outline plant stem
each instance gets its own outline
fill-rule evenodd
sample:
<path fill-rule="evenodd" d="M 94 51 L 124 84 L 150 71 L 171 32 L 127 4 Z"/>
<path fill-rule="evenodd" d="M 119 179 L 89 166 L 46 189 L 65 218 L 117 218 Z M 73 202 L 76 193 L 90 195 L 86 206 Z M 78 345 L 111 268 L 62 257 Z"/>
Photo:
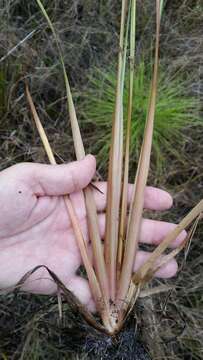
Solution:
<path fill-rule="evenodd" d="M 156 37 L 155 60 L 153 77 L 152 82 L 149 106 L 143 142 L 137 171 L 135 180 L 134 193 L 133 199 L 130 211 L 127 233 L 127 241 L 125 250 L 120 282 L 117 298 L 118 302 L 123 303 L 129 289 L 132 275 L 134 261 L 138 246 L 138 240 L 142 217 L 144 202 L 144 193 L 147 181 L 149 168 L 151 151 L 153 132 L 154 119 L 155 111 L 157 88 L 158 67 L 159 49 L 160 23 L 160 1 L 156 0 L 156 12 L 157 16 L 156 27 Z"/>
<path fill-rule="evenodd" d="M 118 63 L 116 98 L 115 110 L 113 119 L 112 136 L 112 140 L 110 152 L 109 170 L 108 177 L 107 206 L 106 228 L 105 245 L 105 258 L 110 284 L 110 292 L 111 300 L 114 301 L 116 293 L 116 276 L 117 258 L 118 244 L 119 222 L 119 213 L 121 194 L 122 172 L 123 150 L 123 102 L 122 104 L 123 96 L 123 88 L 124 84 L 123 77 L 123 67 L 125 63 L 124 54 L 124 44 L 125 24 L 128 1 L 124 0 L 122 2 L 122 9 L 120 31 L 119 56 Z"/>

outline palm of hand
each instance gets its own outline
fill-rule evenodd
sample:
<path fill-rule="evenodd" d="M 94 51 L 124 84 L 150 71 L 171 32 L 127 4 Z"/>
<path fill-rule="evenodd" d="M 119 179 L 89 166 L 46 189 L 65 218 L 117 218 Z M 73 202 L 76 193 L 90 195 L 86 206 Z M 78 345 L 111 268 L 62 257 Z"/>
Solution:
<path fill-rule="evenodd" d="M 81 264 L 81 258 L 75 239 L 68 214 L 62 197 L 48 197 L 50 196 L 39 197 L 33 195 L 29 188 L 18 182 L 13 191 L 18 194 L 15 208 L 18 208 L 18 216 L 14 216 L 10 221 L 10 230 L 4 236 L 0 236 L 0 260 L 3 256 L 1 263 L 5 265 L 0 271 L 4 276 L 5 279 L 9 279 L 9 284 L 7 280 L 5 286 L 11 286 L 17 283 L 26 272 L 39 265 L 45 265 L 57 274 L 64 283 L 76 293 L 82 294 L 82 299 L 85 303 L 89 301 L 89 290 L 88 292 L 86 281 L 75 275 L 78 268 Z M 56 284 L 49 279 L 45 269 L 41 269 L 31 277 L 24 287 L 25 290 L 45 294 L 56 293 Z M 81 193 L 76 193 L 71 196 L 72 203 L 77 203 L 77 210 L 78 220 L 80 221 L 84 236 L 87 240 L 87 232 L 86 219 L 83 199 Z M 78 291 L 74 289 L 78 288 Z"/>
<path fill-rule="evenodd" d="M 77 270 L 81 264 L 81 259 L 71 224 L 62 195 L 58 196 L 58 188 L 52 188 L 52 180 L 46 190 L 43 184 L 47 183 L 43 178 L 43 171 L 47 171 L 46 165 L 34 165 L 35 174 L 39 168 L 41 175 L 36 178 L 25 164 L 25 171 L 21 171 L 24 164 L 19 166 L 5 170 L 1 176 L 1 199 L 0 237 L 0 287 L 6 288 L 15 285 L 25 273 L 39 265 L 45 265 L 57 274 L 64 284 L 85 304 L 92 310 L 94 307 L 87 281 L 76 275 Z M 143 220 L 140 236 L 140 242 L 158 244 L 166 234 L 175 225 L 151 220 Z M 50 278 L 45 269 L 39 269 L 24 285 L 24 290 L 44 294 L 51 294 L 57 291 L 56 285 Z M 146 193 L 145 207 L 156 210 L 162 210 L 170 207 L 171 200 L 168 194 L 160 190 L 149 188 Z M 83 232 L 85 240 L 89 242 L 84 200 L 81 191 L 75 191 L 70 196 Z M 105 194 L 94 191 L 96 204 L 99 215 L 99 222 L 101 237 L 104 237 L 105 229 L 106 183 L 97 184 Z M 162 277 L 169 277 L 175 274 L 178 265 L 174 261 L 160 270 L 158 275 Z M 136 270 L 149 254 L 140 251 L 136 257 L 135 268 Z M 69 187 L 76 189 L 81 187 L 69 179 Z M 176 242 L 179 243 L 184 237 L 184 233 Z M 63 194 L 69 192 L 64 188 Z M 20 168 L 20 172 L 16 171 Z"/>

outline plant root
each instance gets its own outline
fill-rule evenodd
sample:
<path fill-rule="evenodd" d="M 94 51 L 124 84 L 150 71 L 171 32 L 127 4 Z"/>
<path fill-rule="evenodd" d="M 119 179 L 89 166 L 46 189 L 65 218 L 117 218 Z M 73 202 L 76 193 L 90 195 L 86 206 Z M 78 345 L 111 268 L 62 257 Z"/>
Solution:
<path fill-rule="evenodd" d="M 104 334 L 102 334 L 97 338 L 93 336 L 89 335 L 86 338 L 86 343 L 84 348 L 85 352 L 89 354 L 89 359 L 94 359 L 119 360 L 149 360 L 151 359 L 148 353 L 145 348 L 137 337 L 136 333 L 134 328 L 128 328 L 118 334 L 115 338 Z"/>

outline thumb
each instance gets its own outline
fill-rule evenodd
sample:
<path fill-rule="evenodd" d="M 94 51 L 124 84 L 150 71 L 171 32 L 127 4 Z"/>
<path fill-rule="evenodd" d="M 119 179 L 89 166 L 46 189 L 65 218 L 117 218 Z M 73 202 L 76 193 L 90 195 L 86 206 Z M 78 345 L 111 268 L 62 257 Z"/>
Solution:
<path fill-rule="evenodd" d="M 87 155 L 83 160 L 79 161 L 75 161 L 68 164 L 56 165 L 30 164 L 25 164 L 22 166 L 29 166 L 26 178 L 29 183 L 32 187 L 32 189 L 36 195 L 41 196 L 47 195 L 52 196 L 63 195 L 72 193 L 80 190 L 86 187 L 91 181 L 96 171 L 96 161 L 93 155 Z"/>

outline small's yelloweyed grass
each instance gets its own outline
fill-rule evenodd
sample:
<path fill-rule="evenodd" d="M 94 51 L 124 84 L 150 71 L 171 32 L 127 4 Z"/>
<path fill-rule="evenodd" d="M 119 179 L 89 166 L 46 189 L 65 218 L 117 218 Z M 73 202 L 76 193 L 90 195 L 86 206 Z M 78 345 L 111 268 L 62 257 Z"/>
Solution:
<path fill-rule="evenodd" d="M 93 252 L 93 262 L 89 259 L 88 251 L 71 200 L 67 194 L 64 199 L 73 227 L 77 243 L 80 250 L 94 300 L 103 325 L 103 330 L 110 334 L 118 332 L 122 327 L 124 322 L 134 305 L 144 285 L 152 279 L 154 274 L 157 270 L 157 261 L 169 246 L 183 230 L 194 222 L 186 240 L 176 249 L 165 255 L 159 267 L 175 257 L 188 243 L 191 238 L 203 211 L 203 199 L 162 242 L 151 254 L 148 260 L 143 264 L 139 270 L 133 273 L 133 265 L 138 249 L 138 241 L 144 205 L 144 191 L 147 183 L 150 161 L 157 92 L 159 53 L 159 44 L 161 17 L 164 1 L 156 0 L 156 36 L 154 70 L 152 77 L 148 111 L 143 139 L 137 171 L 135 177 L 132 202 L 127 215 L 127 197 L 131 125 L 132 115 L 135 45 L 136 13 L 136 0 L 122 0 L 117 80 L 115 108 L 113 117 L 111 146 L 109 158 L 106 228 L 104 243 L 104 251 L 99 231 L 97 213 L 91 186 L 87 187 L 84 191 L 90 238 Z M 57 45 L 64 76 L 69 113 L 76 156 L 78 160 L 84 158 L 85 152 L 67 74 L 59 41 L 54 28 L 41 1 L 36 0 L 53 33 Z M 54 156 L 34 105 L 27 84 L 26 92 L 31 111 L 51 165 L 56 163 Z M 130 68 L 128 110 L 126 139 L 123 135 L 124 124 L 123 97 L 125 74 L 128 63 Z M 98 325 L 91 315 L 86 317 L 94 327 Z M 128 61 L 127 55 L 128 45 L 130 54 Z M 154 292 L 162 290 L 156 288 Z"/>

